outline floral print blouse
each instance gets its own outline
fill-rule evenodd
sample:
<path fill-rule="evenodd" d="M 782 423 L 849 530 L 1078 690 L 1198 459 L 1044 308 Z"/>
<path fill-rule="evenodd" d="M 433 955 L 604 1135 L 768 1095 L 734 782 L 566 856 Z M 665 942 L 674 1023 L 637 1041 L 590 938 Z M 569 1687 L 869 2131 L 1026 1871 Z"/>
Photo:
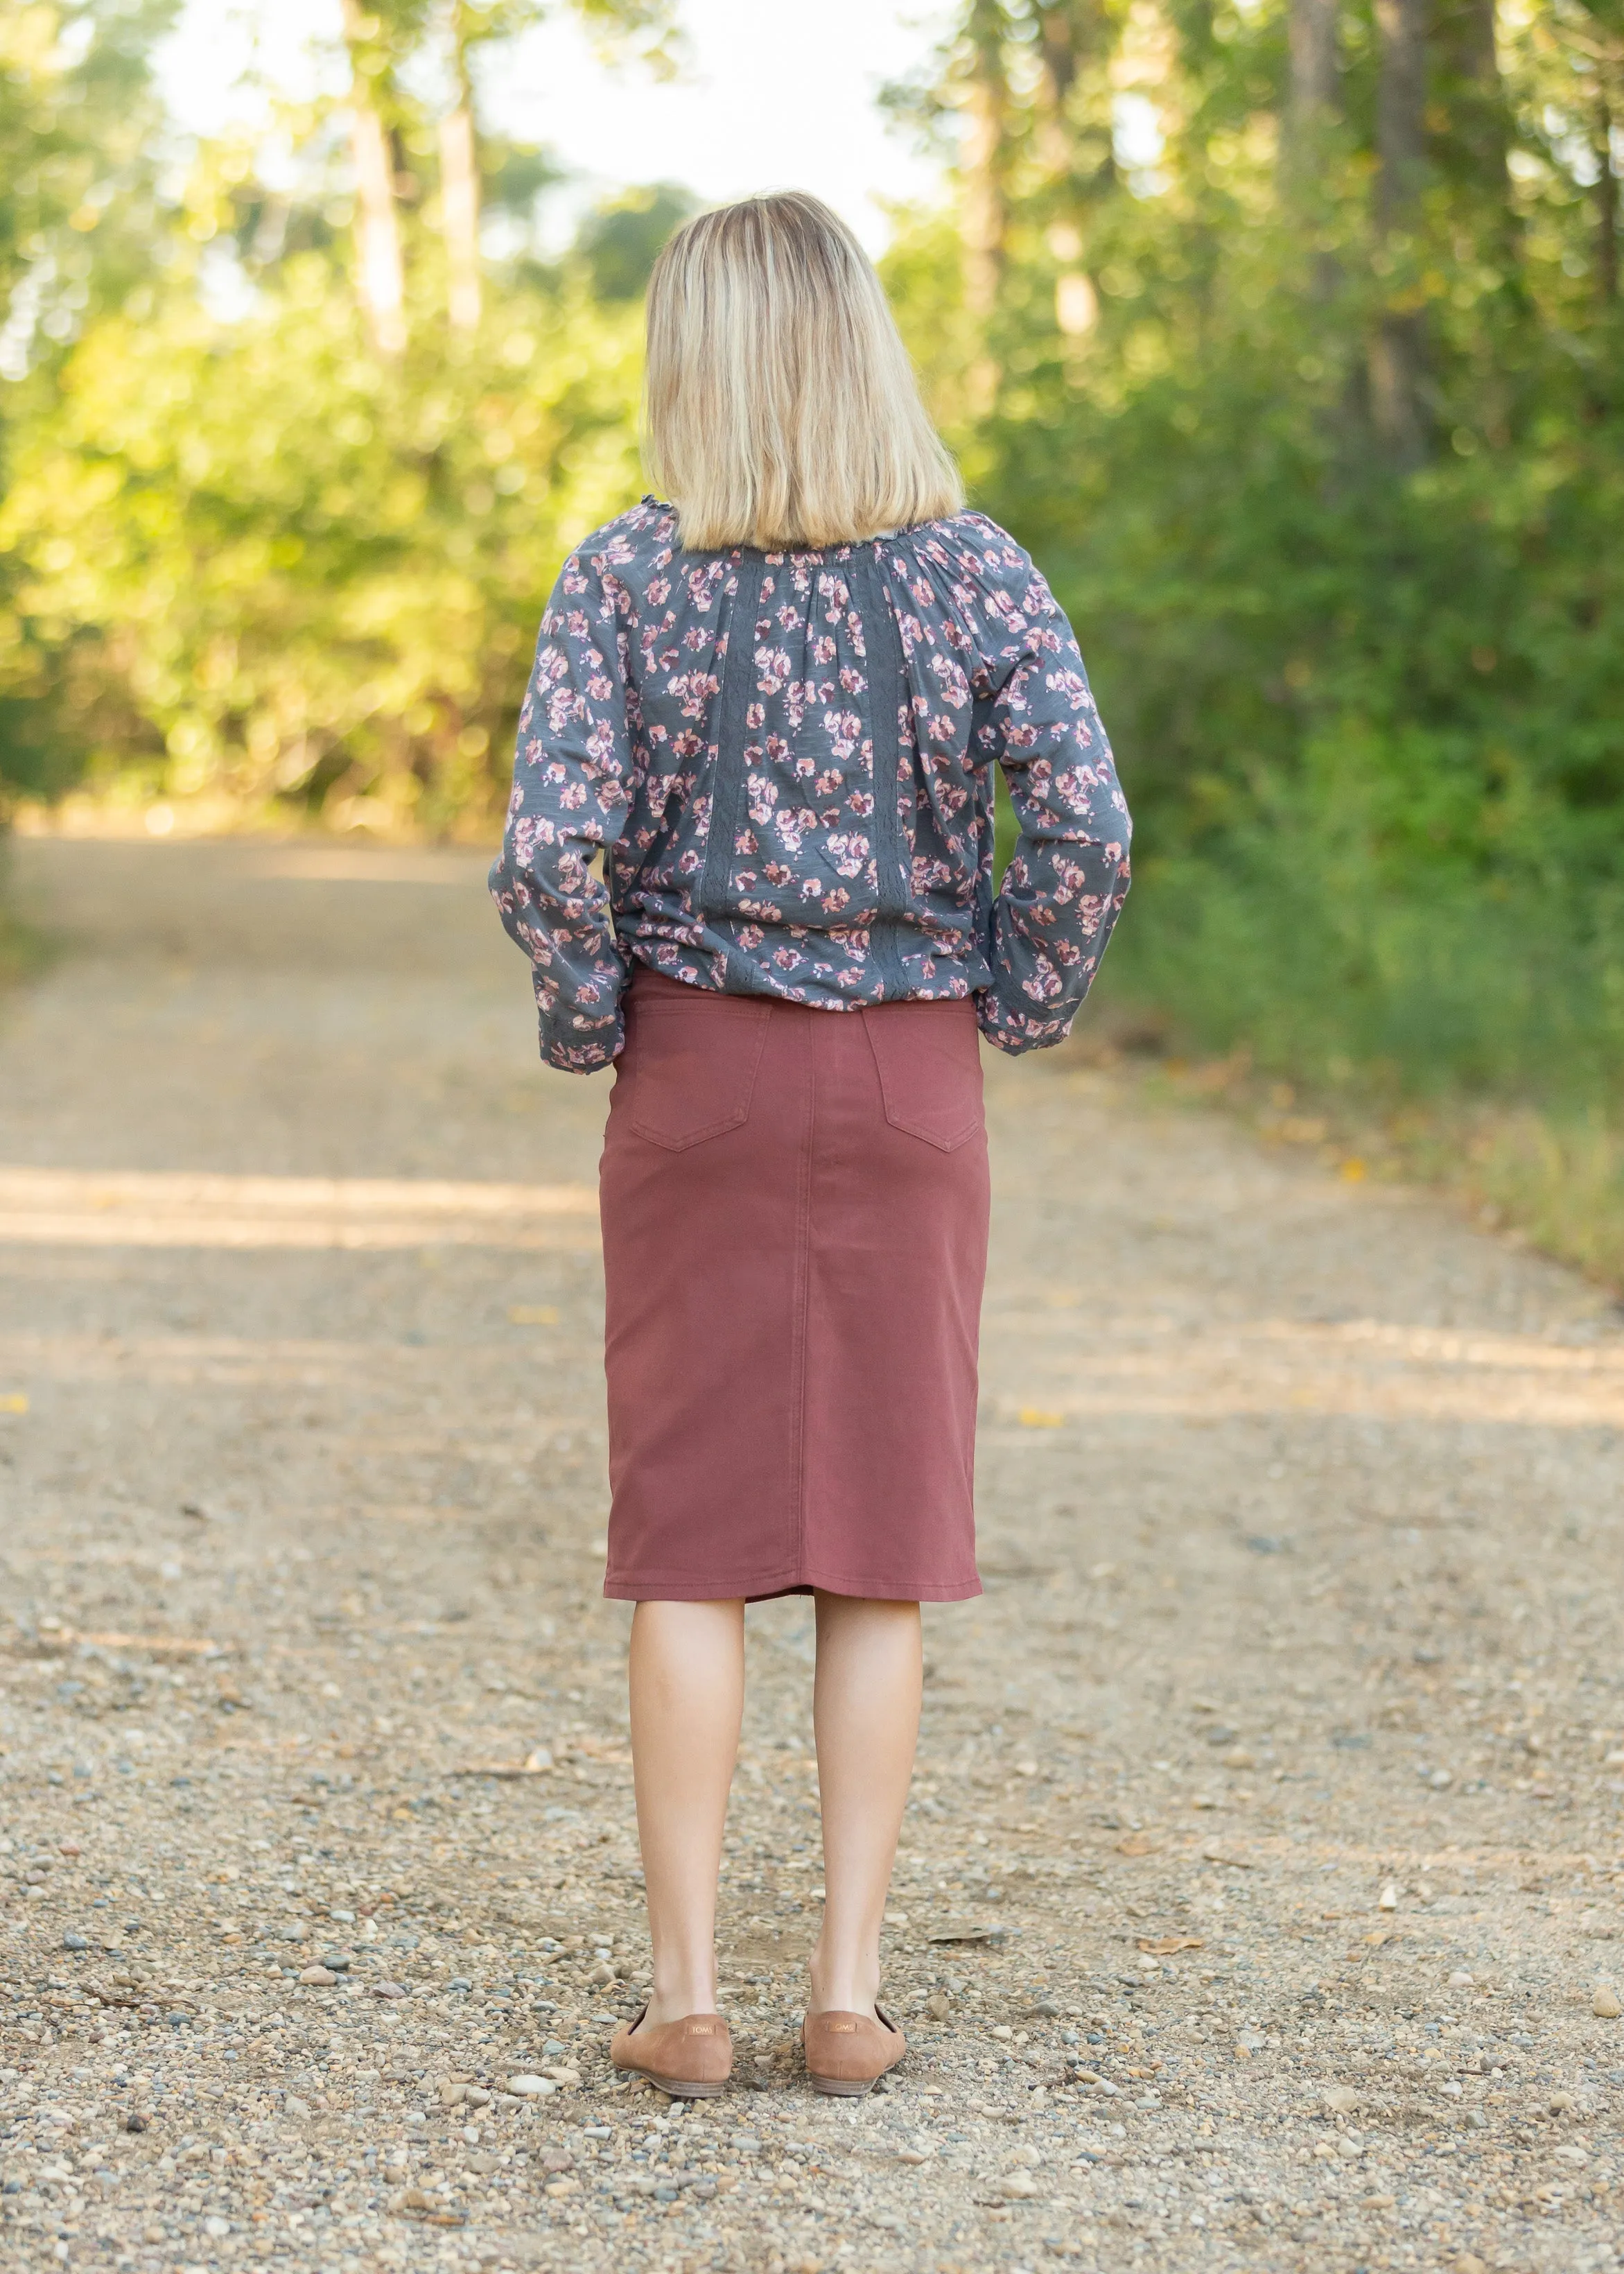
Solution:
<path fill-rule="evenodd" d="M 546 612 L 521 719 L 506 837 L 490 883 L 506 929 L 532 960 L 544 1058 L 583 1073 L 609 1065 L 622 1044 L 620 995 L 636 961 L 696 986 L 842 1011 L 906 998 L 975 998 L 981 1031 L 1013 1053 L 1063 1040 L 1089 986 L 1128 888 L 1129 817 L 1070 624 L 1026 552 L 986 516 L 969 511 L 873 540 L 805 553 L 685 552 L 673 508 L 650 498 L 596 531 L 566 561 Z M 995 763 L 1003 769 L 1021 833 L 999 892 L 993 894 Z"/>

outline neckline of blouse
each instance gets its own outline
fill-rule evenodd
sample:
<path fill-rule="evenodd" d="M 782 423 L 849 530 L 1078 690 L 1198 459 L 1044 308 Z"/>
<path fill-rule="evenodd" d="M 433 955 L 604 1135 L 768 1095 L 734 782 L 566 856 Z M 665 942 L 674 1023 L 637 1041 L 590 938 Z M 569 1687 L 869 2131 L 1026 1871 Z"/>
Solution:
<path fill-rule="evenodd" d="M 717 548 L 679 547 L 683 558 L 696 561 L 718 561 L 755 557 L 767 562 L 826 561 L 911 538 L 959 516 L 941 516 L 861 539 L 851 539 L 826 546 L 771 549 L 747 545 Z M 640 502 L 675 516 L 676 509 L 671 502 L 647 493 Z"/>

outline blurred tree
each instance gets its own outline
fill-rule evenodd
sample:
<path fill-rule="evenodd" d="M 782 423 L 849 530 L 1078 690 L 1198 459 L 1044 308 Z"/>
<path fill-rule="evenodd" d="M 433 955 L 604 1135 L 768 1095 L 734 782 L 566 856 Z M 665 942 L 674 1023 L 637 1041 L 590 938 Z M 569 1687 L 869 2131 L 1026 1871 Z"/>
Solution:
<path fill-rule="evenodd" d="M 996 11 L 961 0 L 949 41 L 893 108 L 934 132 L 958 117 L 959 224 L 974 237 L 989 175 L 998 184 L 1002 257 L 986 314 L 987 275 L 944 257 L 940 225 L 922 217 L 902 232 L 886 268 L 910 337 L 981 500 L 1035 548 L 1077 618 L 1139 815 L 1138 914 L 1114 950 L 1109 983 L 1154 994 L 1212 1046 L 1245 1044 L 1276 1068 L 1408 1083 L 1545 1084 L 1551 1096 L 1624 1098 L 1624 559 L 1608 531 L 1624 516 L 1624 444 L 1614 380 L 1624 343 L 1617 290 L 1619 0 L 1492 13 L 1479 0 L 1153 0 L 1087 11 L 1011 0 Z M 973 64 L 987 91 L 981 124 L 964 116 L 961 88 Z M 988 409 L 965 382 L 980 358 L 996 375 Z"/>
<path fill-rule="evenodd" d="M 377 352 L 391 358 L 403 353 L 407 339 L 404 267 L 396 203 L 397 173 L 392 132 L 400 102 L 394 60 L 400 49 L 421 35 L 425 0 L 341 0 L 345 44 L 351 71 L 348 103 L 357 207 L 357 292 Z"/>
<path fill-rule="evenodd" d="M 0 772 L 13 784 L 49 791 L 84 771 L 105 794 L 187 799 L 222 817 L 277 806 L 384 830 L 488 827 L 524 678 L 529 636 L 569 535 L 612 513 L 640 489 L 635 439 L 638 311 L 609 278 L 595 297 L 590 261 L 549 271 L 530 256 L 530 208 L 557 172 L 542 154 L 491 137 L 474 144 L 489 202 L 513 222 L 503 250 L 484 254 L 477 353 L 463 329 L 407 320 L 438 291 L 432 43 L 447 28 L 438 0 L 397 0 L 334 13 L 351 68 L 349 102 L 280 116 L 271 138 L 275 188 L 260 180 L 254 145 L 205 141 L 188 169 L 147 94 L 142 57 L 170 10 L 98 0 L 92 6 L 33 9 L 0 91 L 0 133 L 20 155 L 0 203 L 0 279 L 11 281 L 9 478 L 0 518 Z M 579 4 L 599 32 L 649 45 L 664 11 Z M 536 11 L 473 7 L 478 37 L 512 35 Z M 645 238 L 685 205 L 669 186 L 636 219 Z M 633 294 L 634 248 L 620 245 L 621 281 Z"/>
<path fill-rule="evenodd" d="M 31 0 L 0 11 L 0 484 L 28 423 L 49 416 L 56 379 L 78 338 L 132 292 L 150 267 L 154 239 L 164 231 L 156 187 L 163 154 L 163 117 L 150 79 L 149 51 L 174 19 L 176 0 Z M 0 545 L 0 821 L 17 791 L 49 792 L 70 780 L 82 756 L 82 722 L 99 703 L 96 678 L 75 621 L 41 614 L 29 602 L 24 566 Z"/>
<path fill-rule="evenodd" d="M 480 208 L 481 167 L 473 64 L 474 50 L 481 44 L 510 41 L 553 12 L 546 0 L 441 0 L 440 14 L 448 60 L 451 101 L 440 121 L 441 215 L 447 246 L 449 283 L 448 307 L 453 326 L 466 332 L 477 327 L 481 310 Z M 568 0 L 568 4 L 607 54 L 636 53 L 657 70 L 670 68 L 674 33 L 671 0 Z"/>
<path fill-rule="evenodd" d="M 1426 162 L 1427 30 L 1430 0 L 1373 0 L 1380 56 L 1377 88 L 1375 221 L 1378 269 L 1387 285 L 1370 347 L 1371 394 L 1376 427 L 1400 466 L 1413 467 L 1425 454 L 1429 418 L 1426 396 L 1427 327 L 1425 286 L 1419 274 Z"/>
<path fill-rule="evenodd" d="M 575 250 L 585 265 L 595 297 L 606 303 L 641 299 L 658 253 L 671 232 L 699 209 L 699 200 L 679 184 L 658 184 L 630 191 L 598 207 L 584 219 L 577 233 Z"/>

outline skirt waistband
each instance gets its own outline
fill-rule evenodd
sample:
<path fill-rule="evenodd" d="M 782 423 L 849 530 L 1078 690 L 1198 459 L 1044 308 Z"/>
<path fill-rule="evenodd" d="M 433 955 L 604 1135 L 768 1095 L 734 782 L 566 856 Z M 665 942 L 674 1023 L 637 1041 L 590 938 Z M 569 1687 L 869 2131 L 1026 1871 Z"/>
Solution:
<path fill-rule="evenodd" d="M 844 1016 L 898 1007 L 898 1004 L 850 1004 L 838 1007 L 796 1003 L 765 992 L 733 992 L 680 981 L 640 962 L 634 965 L 627 990 L 631 996 L 646 999 L 661 998 L 737 1005 L 763 1005 L 779 1013 L 811 1017 Z M 953 997 L 899 998 L 917 1006 L 963 1013 L 973 1005 L 973 998 Z"/>

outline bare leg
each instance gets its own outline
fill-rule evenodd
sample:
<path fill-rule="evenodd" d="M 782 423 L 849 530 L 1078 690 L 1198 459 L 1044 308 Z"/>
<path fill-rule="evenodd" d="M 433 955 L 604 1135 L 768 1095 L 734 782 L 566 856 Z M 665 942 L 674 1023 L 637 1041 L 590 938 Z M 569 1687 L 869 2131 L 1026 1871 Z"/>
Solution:
<path fill-rule="evenodd" d="M 871 2016 L 880 1984 L 880 1931 L 916 1748 L 922 1683 L 921 1625 L 918 1604 L 844 1597 L 819 1592 L 816 1597 L 817 1648 L 814 1711 L 823 1833 L 825 1900 L 823 1926 L 811 1958 L 812 2010 L 853 2012 Z"/>
<path fill-rule="evenodd" d="M 630 1722 L 637 1814 L 653 1953 L 653 1989 L 646 2021 L 653 2025 L 716 2009 L 715 1913 L 726 1807 L 741 1729 L 744 1681 L 742 1600 L 703 1602 L 641 1601 L 634 1614 L 629 1659 Z"/>

